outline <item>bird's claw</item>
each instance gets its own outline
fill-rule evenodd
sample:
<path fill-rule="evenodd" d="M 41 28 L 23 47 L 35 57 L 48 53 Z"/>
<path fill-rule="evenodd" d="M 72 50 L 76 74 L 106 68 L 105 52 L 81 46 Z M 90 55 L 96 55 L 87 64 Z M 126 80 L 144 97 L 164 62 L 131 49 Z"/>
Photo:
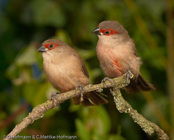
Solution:
<path fill-rule="evenodd" d="M 105 77 L 101 82 L 102 82 L 104 87 L 106 87 L 106 81 L 109 81 L 112 85 L 113 83 L 113 82 L 109 77 Z"/>
<path fill-rule="evenodd" d="M 83 86 L 79 85 L 81 86 L 76 87 L 76 90 L 80 90 L 81 97 L 80 100 L 81 102 L 84 101 L 83 96 L 84 91 Z"/>
<path fill-rule="evenodd" d="M 126 79 L 127 83 L 130 79 L 132 79 L 134 75 L 132 73 L 129 69 L 126 73 Z"/>

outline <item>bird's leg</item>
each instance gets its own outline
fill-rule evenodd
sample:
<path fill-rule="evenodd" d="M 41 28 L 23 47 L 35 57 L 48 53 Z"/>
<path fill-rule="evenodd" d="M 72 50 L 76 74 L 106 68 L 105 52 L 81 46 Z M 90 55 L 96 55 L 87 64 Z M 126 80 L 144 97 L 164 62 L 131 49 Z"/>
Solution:
<path fill-rule="evenodd" d="M 126 73 L 126 82 L 130 82 L 128 81 L 133 78 L 134 75 L 132 74 L 130 70 L 129 69 Z"/>
<path fill-rule="evenodd" d="M 80 86 L 76 87 L 76 90 L 80 90 L 81 97 L 80 100 L 82 102 L 84 100 L 83 97 L 84 90 L 82 85 L 78 85 Z"/>
<path fill-rule="evenodd" d="M 54 99 L 55 99 L 58 94 L 59 94 L 61 93 L 53 92 L 52 91 L 50 98 L 51 101 L 52 99 L 54 106 L 58 106 L 57 105 Z"/>
<path fill-rule="evenodd" d="M 106 81 L 109 81 L 112 85 L 113 83 L 112 79 L 108 78 L 110 77 L 105 77 L 101 82 L 102 82 L 104 87 L 106 87 Z"/>

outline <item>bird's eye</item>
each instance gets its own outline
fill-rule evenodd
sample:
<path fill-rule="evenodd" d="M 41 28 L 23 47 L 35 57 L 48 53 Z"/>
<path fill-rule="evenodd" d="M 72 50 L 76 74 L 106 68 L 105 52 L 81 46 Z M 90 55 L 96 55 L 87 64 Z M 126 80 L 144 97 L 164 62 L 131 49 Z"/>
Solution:
<path fill-rule="evenodd" d="M 55 46 L 53 44 L 50 44 L 49 48 L 51 49 Z"/>
<path fill-rule="evenodd" d="M 107 34 L 110 34 L 110 31 L 106 31 L 103 33 Z"/>

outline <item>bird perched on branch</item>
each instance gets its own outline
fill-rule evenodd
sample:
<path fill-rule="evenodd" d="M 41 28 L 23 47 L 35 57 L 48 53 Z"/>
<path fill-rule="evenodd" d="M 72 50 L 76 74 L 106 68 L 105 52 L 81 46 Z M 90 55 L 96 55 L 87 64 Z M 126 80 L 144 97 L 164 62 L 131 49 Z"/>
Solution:
<path fill-rule="evenodd" d="M 75 50 L 66 44 L 66 43 L 59 40 L 54 39 L 51 39 L 44 41 L 41 46 L 38 50 L 38 52 L 42 52 L 43 60 L 43 67 L 48 79 L 55 89 L 59 90 L 61 92 L 65 92 L 76 89 L 78 87 L 80 87 L 85 86 L 89 84 L 89 77 L 88 72 L 83 62 Z M 80 95 L 79 97 L 75 97 L 73 98 L 73 102 L 76 106 L 77 105 L 81 102 L 82 104 L 82 105 L 87 106 L 103 104 L 108 103 L 106 99 L 102 97 L 100 93 L 94 91 L 89 93 L 84 94 L 82 101 L 81 101 L 80 100 Z"/>
<path fill-rule="evenodd" d="M 153 90 L 155 89 L 153 85 L 147 82 L 142 76 L 140 72 L 140 66 L 142 63 L 140 59 L 137 55 L 135 45 L 133 41 L 130 37 L 126 29 L 117 21 L 102 21 L 97 27 L 93 32 L 93 33 L 98 35 L 99 39 L 96 47 L 97 55 L 98 58 L 100 62 L 101 67 L 106 75 L 110 78 L 112 78 L 117 77 L 122 75 L 128 71 L 132 72 L 134 76 L 130 83 L 125 89 L 128 93 L 134 93 L 142 91 L 148 91 Z"/>

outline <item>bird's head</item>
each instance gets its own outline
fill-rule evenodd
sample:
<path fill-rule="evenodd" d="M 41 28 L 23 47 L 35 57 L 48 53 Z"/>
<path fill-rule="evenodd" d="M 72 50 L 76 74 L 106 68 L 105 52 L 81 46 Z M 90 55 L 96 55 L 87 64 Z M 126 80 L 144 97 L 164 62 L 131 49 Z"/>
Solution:
<path fill-rule="evenodd" d="M 104 21 L 100 22 L 96 29 L 91 33 L 93 33 L 98 35 L 100 39 L 101 38 L 107 38 L 105 37 L 110 38 L 118 38 L 123 35 L 127 35 L 128 34 L 127 32 L 121 24 L 117 21 L 112 21 L 108 20 L 110 21 Z"/>
<path fill-rule="evenodd" d="M 59 40 L 53 39 L 49 39 L 45 41 L 44 41 L 37 51 L 40 52 L 44 53 L 47 52 L 56 52 L 54 51 L 59 50 L 63 47 L 67 45 L 67 44 Z"/>

